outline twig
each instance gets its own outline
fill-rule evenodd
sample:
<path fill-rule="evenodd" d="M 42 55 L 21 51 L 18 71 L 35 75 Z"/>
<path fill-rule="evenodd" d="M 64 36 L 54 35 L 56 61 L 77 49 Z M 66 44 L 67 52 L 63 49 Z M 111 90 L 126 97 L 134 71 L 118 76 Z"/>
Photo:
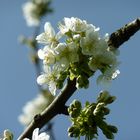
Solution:
<path fill-rule="evenodd" d="M 68 78 L 67 84 L 62 90 L 59 94 L 44 112 L 35 116 L 34 119 L 25 131 L 22 133 L 18 139 L 19 140 L 23 140 L 23 138 L 28 137 L 26 138 L 31 138 L 33 130 L 38 127 L 39 128 L 41 128 L 54 117 L 59 114 L 64 112 L 62 111 L 64 111 L 66 107 L 65 104 L 67 101 L 73 94 L 76 90 L 76 80 L 70 81 Z M 138 17 L 138 19 L 126 25 L 120 29 L 113 33 L 111 35 L 108 42 L 109 46 L 111 46 L 115 48 L 119 48 L 121 44 L 122 44 L 126 41 L 135 33 L 140 29 L 140 20 Z"/>

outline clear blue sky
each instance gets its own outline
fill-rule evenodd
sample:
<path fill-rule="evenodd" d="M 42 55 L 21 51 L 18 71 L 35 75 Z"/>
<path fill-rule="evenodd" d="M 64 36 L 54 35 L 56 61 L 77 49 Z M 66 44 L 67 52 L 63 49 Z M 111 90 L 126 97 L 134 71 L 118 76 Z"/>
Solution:
<path fill-rule="evenodd" d="M 18 36 L 22 34 L 27 35 L 31 35 L 33 30 L 27 27 L 23 18 L 21 10 L 21 5 L 27 1 L 19 0 L 10 1 L 8 0 L 1 0 L 0 7 L 0 67 L 0 132 L 3 132 L 4 129 L 8 128 L 15 133 L 15 139 L 21 133 L 23 128 L 17 120 L 17 116 L 21 113 L 22 108 L 25 103 L 37 94 L 37 88 L 35 75 L 35 71 L 33 65 L 29 61 L 29 50 L 25 47 L 19 44 L 17 40 Z M 111 94 L 117 96 L 116 102 L 110 106 L 112 110 L 110 115 L 107 120 L 113 124 L 118 125 L 119 131 L 114 140 L 136 140 L 140 139 L 139 132 L 140 134 L 140 108 L 139 110 L 140 102 L 139 82 L 140 76 L 140 62 L 139 64 L 140 56 L 140 32 L 139 32 L 134 36 L 126 43 L 120 48 L 121 54 L 120 52 L 119 60 L 122 62 L 119 68 L 121 73 L 117 80 L 113 81 L 111 88 L 110 87 Z M 43 25 L 45 21 L 49 21 L 56 27 L 58 21 L 62 20 L 63 17 L 70 17 L 72 16 L 81 18 L 87 20 L 88 22 L 100 27 L 101 29 L 101 34 L 105 34 L 106 32 L 111 33 L 125 24 L 131 21 L 140 16 L 140 0 L 106 0 L 108 1 L 98 0 L 52 0 L 53 2 L 52 6 L 54 7 L 55 12 L 47 18 L 43 20 L 42 29 L 43 31 Z M 54 128 L 55 132 L 56 140 L 65 140 L 69 139 L 66 134 L 67 128 L 69 125 L 69 119 L 65 116 L 61 115 L 54 118 L 55 124 Z M 70 100 L 76 98 L 83 101 L 89 100 L 94 102 L 97 94 L 101 89 L 101 87 L 97 86 L 94 79 L 91 79 L 90 88 L 87 90 L 81 90 L 77 92 Z M 105 140 L 105 138 L 102 134 L 99 138 L 99 140 Z"/>

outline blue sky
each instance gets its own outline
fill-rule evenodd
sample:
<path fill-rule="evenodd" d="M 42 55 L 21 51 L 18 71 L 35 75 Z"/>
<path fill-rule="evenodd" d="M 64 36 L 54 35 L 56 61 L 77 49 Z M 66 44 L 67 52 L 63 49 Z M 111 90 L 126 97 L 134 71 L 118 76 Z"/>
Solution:
<path fill-rule="evenodd" d="M 0 9 L 0 55 L 0 65 L 1 63 L 0 72 L 0 132 L 3 132 L 4 129 L 8 128 L 15 133 L 15 139 L 22 132 L 23 128 L 17 120 L 18 115 L 22 112 L 21 110 L 24 104 L 29 100 L 36 96 L 38 92 L 37 87 L 34 67 L 29 60 L 29 50 L 24 46 L 20 45 L 17 40 L 18 36 L 22 34 L 29 36 L 33 33 L 33 28 L 28 28 L 23 18 L 21 8 L 22 4 L 27 1 L 19 0 L 10 1 L 6 0 L 1 0 Z M 140 104 L 139 82 L 140 76 L 140 65 L 139 61 L 140 57 L 140 31 L 127 42 L 120 47 L 120 53 L 119 60 L 122 62 L 119 68 L 121 72 L 120 76 L 114 81 L 112 83 L 110 90 L 110 94 L 117 96 L 116 102 L 109 107 L 112 109 L 110 116 L 107 119 L 109 122 L 118 126 L 119 131 L 114 140 L 125 140 L 140 139 L 139 132 L 140 134 L 140 112 L 139 108 Z M 57 22 L 63 19 L 63 17 L 72 17 L 70 16 L 78 17 L 84 19 L 98 27 L 100 27 L 100 32 L 102 35 L 106 33 L 111 33 L 125 24 L 131 21 L 140 16 L 140 7 L 139 9 L 140 1 L 138 0 L 118 0 L 114 1 L 110 0 L 106 1 L 98 0 L 54 0 L 51 7 L 54 7 L 55 12 L 44 19 L 41 28 L 43 32 L 43 25 L 46 21 L 50 21 L 54 27 L 57 27 Z M 95 79 L 91 79 L 90 87 L 87 91 L 83 89 L 76 92 L 69 102 L 76 98 L 84 102 L 85 100 L 95 101 L 97 94 L 102 88 L 96 85 Z M 54 128 L 55 132 L 56 140 L 65 140 L 69 139 L 66 132 L 70 122 L 68 117 L 61 115 L 54 118 L 55 125 Z M 101 134 L 98 140 L 103 140 L 106 138 Z"/>

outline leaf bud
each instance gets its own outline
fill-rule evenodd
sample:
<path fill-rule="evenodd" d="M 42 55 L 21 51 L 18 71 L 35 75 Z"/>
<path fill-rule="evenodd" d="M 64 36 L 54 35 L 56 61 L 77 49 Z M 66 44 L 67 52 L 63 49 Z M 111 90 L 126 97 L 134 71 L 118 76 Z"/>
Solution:
<path fill-rule="evenodd" d="M 101 109 L 106 105 L 103 103 L 98 103 L 94 111 L 93 110 L 93 115 L 95 115 L 95 116 L 99 114 L 101 111 Z"/>

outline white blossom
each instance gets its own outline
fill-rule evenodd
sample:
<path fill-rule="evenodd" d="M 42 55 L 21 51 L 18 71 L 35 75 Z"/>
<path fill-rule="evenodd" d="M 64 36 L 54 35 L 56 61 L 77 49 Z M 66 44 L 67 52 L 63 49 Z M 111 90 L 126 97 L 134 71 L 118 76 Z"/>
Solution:
<path fill-rule="evenodd" d="M 70 31 L 79 33 L 85 31 L 88 27 L 87 22 L 84 20 L 82 20 L 78 18 L 73 17 L 69 18 L 67 18 L 65 17 L 63 21 L 59 23 L 59 28 L 62 34 L 64 34 Z"/>
<path fill-rule="evenodd" d="M 75 32 L 82 32 L 86 30 L 88 26 L 86 21 L 84 20 L 80 20 L 82 19 L 72 17 L 71 19 L 72 25 L 72 31 Z"/>
<path fill-rule="evenodd" d="M 36 4 L 30 1 L 29 1 L 25 3 L 22 8 L 23 9 L 23 13 L 26 20 L 28 26 L 38 26 L 40 22 L 40 20 L 36 12 L 37 12 L 37 8 L 38 9 Z"/>
<path fill-rule="evenodd" d="M 62 36 L 63 35 L 59 32 L 56 34 L 54 29 L 51 24 L 52 23 L 46 22 L 44 26 L 44 31 L 46 32 L 42 33 L 36 37 L 36 40 L 40 43 L 47 45 L 51 45 L 50 44 L 54 47 L 54 45 L 58 43 L 58 41 Z"/>
<path fill-rule="evenodd" d="M 68 32 L 70 32 L 68 31 L 72 29 L 72 23 L 70 18 L 64 18 L 63 22 L 60 22 L 59 25 L 58 25 L 60 30 L 62 34 L 64 34 Z"/>
<path fill-rule="evenodd" d="M 98 76 L 97 80 L 97 84 L 103 84 L 101 85 L 108 87 L 106 86 L 110 85 L 111 81 L 112 80 L 116 78 L 120 73 L 120 71 L 118 70 L 116 70 L 116 66 L 112 66 L 111 68 L 107 68 L 104 73 L 99 76 Z"/>
<path fill-rule="evenodd" d="M 98 34 L 99 28 L 97 28 L 94 26 L 90 26 L 90 29 L 89 27 L 87 31 L 86 29 L 85 36 L 86 37 L 81 38 L 80 42 L 80 46 L 82 49 L 82 53 L 85 55 L 94 55 L 96 53 L 98 53 L 96 52 L 100 49 L 99 46 L 99 32 Z"/>
<path fill-rule="evenodd" d="M 30 140 L 50 140 L 50 136 L 46 133 L 44 132 L 39 134 L 39 128 L 35 128 L 37 129 L 34 129 L 32 136 L 32 139 Z M 31 139 L 25 138 L 22 140 L 29 140 Z"/>
<path fill-rule="evenodd" d="M 44 73 L 37 78 L 37 82 L 39 85 L 43 85 L 47 84 L 52 95 L 55 96 L 56 94 L 56 90 L 57 90 L 56 86 L 57 82 L 57 79 L 59 75 L 60 71 L 59 67 L 56 66 L 52 67 L 45 65 L 44 66 Z"/>
<path fill-rule="evenodd" d="M 92 57 L 90 59 L 89 63 L 88 63 L 91 70 L 96 71 L 98 69 L 104 69 L 104 68 L 109 66 L 110 67 L 117 65 L 118 65 L 117 58 L 115 54 L 113 53 L 115 52 L 110 51 L 108 48 L 107 41 L 106 43 L 105 39 L 99 39 L 98 43 L 97 44 L 97 48 L 96 46 L 94 50 L 93 48 L 93 52 L 91 54 L 93 53 Z"/>
<path fill-rule="evenodd" d="M 46 46 L 42 49 L 39 49 L 38 51 L 38 55 L 40 59 L 42 59 L 44 64 L 48 64 L 48 65 L 56 63 L 55 62 L 55 55 L 56 55 L 53 48 L 50 48 L 50 46 Z"/>
<path fill-rule="evenodd" d="M 63 43 L 59 43 L 55 49 L 56 53 L 58 54 L 57 56 L 57 60 L 58 60 L 60 65 L 63 67 L 67 68 L 68 67 L 70 63 L 78 62 L 79 60 L 79 58 L 77 52 L 78 49 L 75 43 L 71 43 L 67 44 Z"/>
<path fill-rule="evenodd" d="M 117 62 L 115 55 L 111 52 L 105 51 L 103 51 L 99 53 L 92 57 L 90 61 L 89 62 L 89 66 L 91 70 L 96 71 L 98 69 L 102 69 L 107 66 L 116 64 Z"/>
<path fill-rule="evenodd" d="M 40 113 L 47 107 L 49 102 L 48 103 L 48 99 L 46 99 L 44 95 L 40 94 L 38 94 L 37 97 L 32 100 L 27 102 L 25 106 L 23 108 L 23 114 L 21 114 L 18 118 L 19 122 L 24 125 L 27 126 L 31 121 L 36 114 Z"/>

